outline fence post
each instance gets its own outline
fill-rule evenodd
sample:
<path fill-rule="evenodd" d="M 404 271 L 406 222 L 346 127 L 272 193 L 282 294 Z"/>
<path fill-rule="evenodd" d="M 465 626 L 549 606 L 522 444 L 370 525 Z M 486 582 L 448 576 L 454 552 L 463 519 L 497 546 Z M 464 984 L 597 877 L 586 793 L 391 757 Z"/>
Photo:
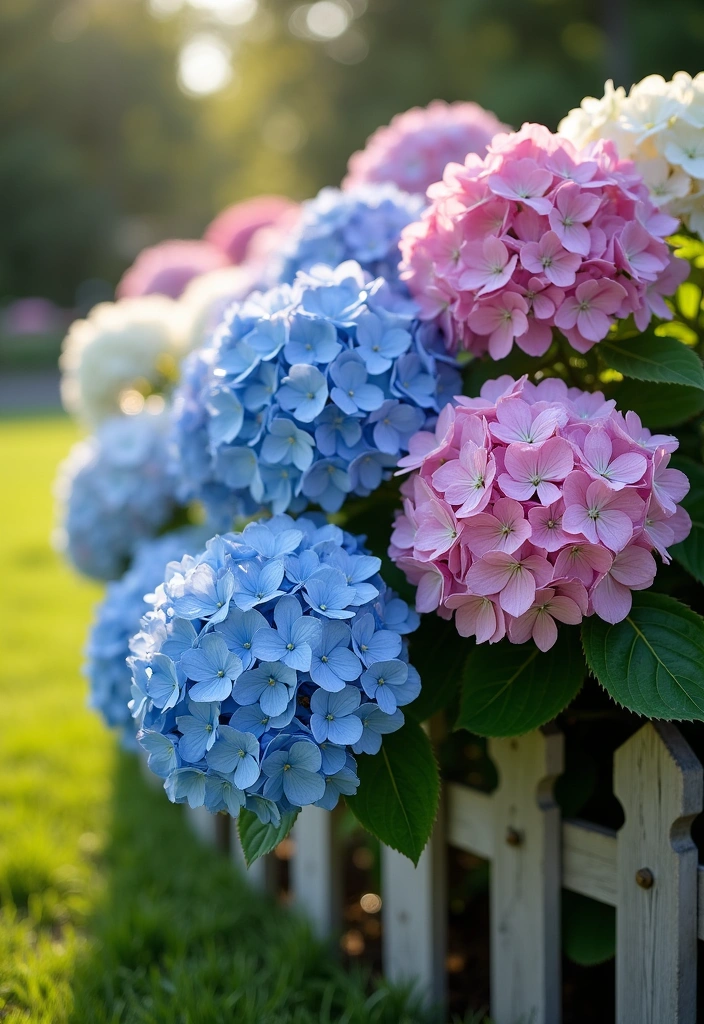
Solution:
<path fill-rule="evenodd" d="M 444 807 L 442 799 L 432 835 L 415 868 L 409 859 L 388 847 L 381 846 L 383 938 L 383 963 L 385 976 L 395 982 L 414 982 L 419 992 L 424 993 L 433 1005 L 443 1006 L 446 998 L 446 979 L 445 968 L 447 933 L 447 917 L 445 876 L 447 856 Z"/>
<path fill-rule="evenodd" d="M 658 722 L 646 724 L 617 751 L 614 758 L 614 791 L 625 811 L 625 822 L 617 836 L 617 948 L 616 967 L 618 1024 L 696 1024 L 697 914 L 697 850 L 689 832 L 692 820 L 702 809 L 702 767 L 675 725 Z"/>
<path fill-rule="evenodd" d="M 319 936 L 325 937 L 338 930 L 342 917 L 342 875 L 341 852 L 336 841 L 335 815 L 323 809 L 310 805 L 301 809 L 292 833 L 295 849 L 291 864 L 291 881 L 294 903 L 308 919 Z"/>
<path fill-rule="evenodd" d="M 494 855 L 491 867 L 491 1015 L 496 1024 L 559 1024 L 561 1017 L 561 992 L 560 947 L 561 831 L 559 810 L 553 797 L 553 783 L 563 769 L 563 736 L 554 726 L 515 738 L 489 740 L 489 753 L 499 772 L 499 784 L 493 795 L 494 811 Z"/>

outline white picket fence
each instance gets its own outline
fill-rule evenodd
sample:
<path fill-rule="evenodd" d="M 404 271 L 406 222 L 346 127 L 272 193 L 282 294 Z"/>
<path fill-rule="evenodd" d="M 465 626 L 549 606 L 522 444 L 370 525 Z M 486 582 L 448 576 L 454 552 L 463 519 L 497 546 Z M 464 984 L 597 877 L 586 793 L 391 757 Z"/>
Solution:
<path fill-rule="evenodd" d="M 417 867 L 388 847 L 382 850 L 383 961 L 385 976 L 397 981 L 413 980 L 436 1005 L 444 1002 L 447 911 L 445 888 L 446 844 L 490 861 L 491 1015 L 495 1024 L 561 1024 L 560 900 L 563 887 L 616 908 L 616 1024 L 696 1024 L 697 941 L 704 938 L 704 874 L 689 827 L 704 807 L 702 767 L 675 725 L 649 722 L 616 751 L 613 789 L 623 808 L 626 822 L 617 833 L 579 820 L 562 820 L 553 796 L 553 786 L 564 767 L 564 737 L 552 727 L 514 739 L 489 740 L 489 754 L 499 772 L 499 786 L 489 795 L 461 784 L 446 784 L 436 829 Z M 295 901 L 321 936 L 336 932 L 342 916 L 341 868 L 330 814 L 312 807 L 303 810 L 295 827 L 291 882 Z M 249 870 L 253 883 L 266 888 L 271 872 L 265 859 Z"/>

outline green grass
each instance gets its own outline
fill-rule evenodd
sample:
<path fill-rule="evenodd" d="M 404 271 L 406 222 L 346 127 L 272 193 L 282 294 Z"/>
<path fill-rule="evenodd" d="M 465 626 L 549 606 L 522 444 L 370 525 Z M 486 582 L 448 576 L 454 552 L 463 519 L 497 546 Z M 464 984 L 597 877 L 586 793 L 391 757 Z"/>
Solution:
<path fill-rule="evenodd" d="M 407 993 L 375 984 L 362 974 L 344 972 L 332 952 L 313 940 L 302 922 L 264 897 L 250 893 L 226 858 L 200 845 L 185 827 L 182 813 L 144 783 L 133 757 L 119 753 L 113 738 L 85 705 L 85 684 L 79 672 L 87 622 L 100 589 L 75 577 L 50 550 L 51 508 L 49 491 L 56 464 L 77 435 L 66 419 L 0 421 L 0 479 L 4 486 L 0 509 L 0 697 L 0 1018 L 6 1024 L 212 1024 L 426 1024 L 429 1020 Z"/>

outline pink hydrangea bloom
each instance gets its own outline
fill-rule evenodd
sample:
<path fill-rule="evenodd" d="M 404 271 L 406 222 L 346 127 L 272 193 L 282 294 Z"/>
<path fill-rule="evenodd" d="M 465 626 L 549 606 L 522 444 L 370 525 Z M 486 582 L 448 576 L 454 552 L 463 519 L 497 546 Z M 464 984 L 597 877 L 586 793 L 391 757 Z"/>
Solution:
<path fill-rule="evenodd" d="M 621 414 L 601 393 L 587 394 L 555 378 L 536 383 L 504 377 L 485 383 L 478 398 L 458 397 L 441 411 L 434 433 L 422 432 L 412 438 L 401 471 L 414 471 L 402 485 L 403 509 L 396 517 L 388 554 L 418 588 L 416 608 L 449 618 L 454 614 L 458 633 L 491 644 L 507 636 L 511 643 L 533 640 L 542 651 L 554 645 L 560 623 L 575 624 L 592 613 L 613 624 L 630 613 L 632 591 L 650 587 L 656 574 L 655 551 L 666 564 L 671 559 L 667 547 L 686 538 L 692 524 L 680 504 L 690 485 L 684 474 L 668 465 L 678 440 L 670 435 L 651 435 L 634 413 Z"/>
<path fill-rule="evenodd" d="M 226 254 L 228 262 L 238 265 L 251 255 L 248 251 L 257 233 L 266 228 L 275 228 L 278 223 L 296 215 L 299 206 L 285 197 L 274 195 L 262 195 L 236 203 L 226 208 L 214 219 L 205 231 L 204 239 Z"/>
<path fill-rule="evenodd" d="M 463 161 L 469 152 L 484 157 L 488 145 L 494 135 L 508 129 L 493 114 L 470 102 L 447 103 L 437 99 L 425 108 L 414 108 L 395 116 L 388 126 L 380 127 L 368 140 L 364 149 L 353 154 L 349 162 L 347 175 L 343 182 L 343 189 L 350 189 L 366 183 L 394 182 L 401 190 L 411 193 L 424 193 L 431 184 L 440 180 L 446 165 L 451 162 Z"/>
<path fill-rule="evenodd" d="M 168 240 L 143 250 L 121 279 L 116 289 L 116 298 L 128 298 L 160 293 L 173 299 L 178 298 L 193 278 L 228 265 L 230 261 L 221 251 L 207 241 L 199 240 Z"/>
<path fill-rule="evenodd" d="M 470 153 L 462 163 L 448 163 L 442 179 L 427 190 L 431 202 L 420 220 L 403 229 L 401 276 L 419 302 L 425 319 L 439 319 L 451 352 L 459 347 L 500 360 L 516 344 L 528 354 L 539 356 L 548 351 L 556 327 L 577 351 L 585 352 L 605 337 L 615 320 L 633 315 L 640 330 L 644 330 L 653 314 L 668 319 L 672 316 L 662 296 L 672 294 L 688 272 L 686 261 L 673 258 L 663 238 L 677 229 L 677 220 L 657 212 L 646 186 L 630 161 L 619 159 L 612 142 L 600 141 L 579 152 L 571 142 L 540 125 L 525 124 L 519 132 L 495 135 L 484 158 Z"/>

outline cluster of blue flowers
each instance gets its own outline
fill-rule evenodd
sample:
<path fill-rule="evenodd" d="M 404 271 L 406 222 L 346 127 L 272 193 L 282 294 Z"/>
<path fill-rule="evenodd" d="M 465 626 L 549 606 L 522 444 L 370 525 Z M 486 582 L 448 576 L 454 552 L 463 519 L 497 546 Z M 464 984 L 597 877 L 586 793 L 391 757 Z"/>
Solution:
<path fill-rule="evenodd" d="M 315 503 L 328 512 L 338 511 L 349 493 L 367 497 L 393 471 L 412 434 L 433 424 L 438 411 L 462 385 L 452 359 L 446 355 L 439 328 L 417 320 L 415 303 L 388 288 L 382 278 L 370 281 L 358 264 L 348 261 L 334 270 L 320 265 L 309 274 L 299 273 L 294 283 L 255 294 L 230 309 L 208 348 L 191 358 L 175 406 L 175 428 L 182 475 L 218 520 L 234 512 L 251 515 L 262 505 L 277 513 L 302 510 Z"/>
<path fill-rule="evenodd" d="M 298 271 L 308 271 L 318 264 L 335 266 L 348 260 L 355 260 L 373 277 L 384 277 L 388 282 L 397 283 L 400 258 L 398 245 L 402 229 L 419 218 L 425 206 L 424 197 L 403 192 L 391 183 L 362 186 L 346 191 L 326 186 L 314 199 L 303 203 L 300 221 L 284 242 L 281 254 L 276 259 L 268 274 L 272 283 L 292 283 Z"/>
<path fill-rule="evenodd" d="M 117 579 L 125 571 L 141 541 L 162 531 L 176 511 L 175 480 L 168 458 L 168 422 L 165 414 L 154 415 L 146 412 L 138 415 L 118 417 L 105 421 L 93 435 L 75 445 L 60 468 L 55 487 L 60 510 L 60 523 L 55 536 L 56 546 L 65 552 L 76 568 L 85 575 L 102 579 Z"/>
<path fill-rule="evenodd" d="M 170 800 L 237 815 L 243 806 L 255 812 L 263 823 L 279 824 L 281 814 L 312 804 L 332 810 L 341 795 L 353 795 L 359 785 L 354 754 L 378 752 L 383 734 L 398 730 L 405 720 L 401 709 L 421 691 L 418 673 L 408 662 L 406 635 L 418 626 L 418 615 L 384 585 L 378 574 L 380 560 L 367 554 L 356 538 L 316 516 L 294 520 L 282 515 L 247 525 L 242 532 L 213 537 L 202 554 L 170 566 L 165 582 L 157 589 L 154 610 L 143 619 L 141 634 L 132 642 L 132 712 L 140 727 L 138 739 L 149 754 L 148 765 L 161 778 Z"/>
<path fill-rule="evenodd" d="M 142 617 L 148 613 L 154 591 L 165 580 L 167 564 L 172 561 L 180 561 L 186 553 L 194 554 L 201 550 L 207 538 L 202 527 L 191 527 L 170 532 L 160 537 L 145 541 L 138 548 L 130 568 L 121 579 L 108 584 L 104 597 L 98 606 L 87 644 L 84 671 L 90 686 L 90 706 L 99 712 L 108 726 L 119 730 L 126 746 L 135 746 L 134 723 L 128 706 L 131 696 L 131 671 L 126 661 L 130 653 L 130 640 L 139 630 Z"/>

